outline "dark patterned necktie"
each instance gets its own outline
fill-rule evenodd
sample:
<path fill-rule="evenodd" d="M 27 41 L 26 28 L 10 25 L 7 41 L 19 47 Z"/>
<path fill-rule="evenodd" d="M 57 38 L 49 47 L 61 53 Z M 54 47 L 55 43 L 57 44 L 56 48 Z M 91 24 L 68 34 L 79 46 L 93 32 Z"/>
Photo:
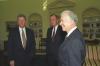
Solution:
<path fill-rule="evenodd" d="M 55 35 L 55 26 L 53 29 L 52 39 L 54 39 Z"/>

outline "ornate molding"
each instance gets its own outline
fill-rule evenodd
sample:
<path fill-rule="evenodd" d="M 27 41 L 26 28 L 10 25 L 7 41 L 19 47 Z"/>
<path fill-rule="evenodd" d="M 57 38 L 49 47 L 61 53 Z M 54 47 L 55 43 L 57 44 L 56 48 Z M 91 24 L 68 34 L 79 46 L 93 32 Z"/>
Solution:
<path fill-rule="evenodd" d="M 58 16 L 63 10 L 70 9 L 68 10 L 73 10 L 73 8 L 75 5 L 75 3 L 71 1 L 65 0 L 57 0 L 53 2 L 48 5 L 48 7 L 49 15 L 53 13 L 57 14 Z"/>
<path fill-rule="evenodd" d="M 94 7 L 90 8 L 89 8 L 84 11 L 82 15 L 82 17 L 91 17 L 100 16 L 100 10 L 96 8 L 92 8 Z"/>
<path fill-rule="evenodd" d="M 42 16 L 41 15 L 37 13 L 34 13 L 29 16 L 29 21 L 42 21 Z"/>
<path fill-rule="evenodd" d="M 71 7 L 75 6 L 75 3 L 71 1 L 65 0 L 58 0 L 54 1 L 54 2 L 49 4 L 48 7 L 48 9 L 52 9 L 61 8 L 67 7 Z"/>

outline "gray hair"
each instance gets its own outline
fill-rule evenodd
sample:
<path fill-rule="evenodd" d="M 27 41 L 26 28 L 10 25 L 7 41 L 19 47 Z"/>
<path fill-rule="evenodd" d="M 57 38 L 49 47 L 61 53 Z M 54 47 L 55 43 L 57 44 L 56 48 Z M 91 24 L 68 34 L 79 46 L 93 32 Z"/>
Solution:
<path fill-rule="evenodd" d="M 66 10 L 62 12 L 61 15 L 61 16 L 65 15 L 69 15 L 69 16 L 74 22 L 78 22 L 78 18 L 76 14 L 72 11 L 68 10 Z"/>

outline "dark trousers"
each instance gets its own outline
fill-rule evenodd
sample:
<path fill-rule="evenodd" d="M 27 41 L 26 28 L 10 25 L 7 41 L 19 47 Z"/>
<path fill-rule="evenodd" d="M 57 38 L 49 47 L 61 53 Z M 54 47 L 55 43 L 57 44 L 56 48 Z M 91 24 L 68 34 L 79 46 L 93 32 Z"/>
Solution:
<path fill-rule="evenodd" d="M 19 60 L 15 61 L 15 66 L 33 66 L 32 62 L 33 63 L 34 63 L 32 59 L 31 61 L 29 60 L 28 62 L 28 59 L 24 59 L 23 61 L 19 61 L 21 60 L 17 61 Z"/>
<path fill-rule="evenodd" d="M 48 56 L 47 59 L 47 65 L 50 66 L 58 66 L 58 60 L 52 56 Z"/>

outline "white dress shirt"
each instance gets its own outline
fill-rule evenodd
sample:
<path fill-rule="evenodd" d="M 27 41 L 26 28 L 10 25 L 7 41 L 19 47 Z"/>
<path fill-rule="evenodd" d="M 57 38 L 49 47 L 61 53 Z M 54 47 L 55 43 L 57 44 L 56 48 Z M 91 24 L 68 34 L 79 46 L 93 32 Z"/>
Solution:
<path fill-rule="evenodd" d="M 76 26 L 70 30 L 67 34 L 66 37 L 70 37 L 68 36 L 78 27 Z"/>
<path fill-rule="evenodd" d="M 24 28 L 19 27 L 19 29 L 21 40 L 21 41 L 23 45 L 22 33 L 22 29 L 23 29 L 25 36 L 26 40 L 27 39 L 26 32 L 25 26 Z"/>
<path fill-rule="evenodd" d="M 55 25 L 57 26 L 53 27 L 52 34 L 51 36 L 53 36 L 53 31 L 55 33 L 55 34 L 56 34 L 58 26 L 59 25 Z M 55 32 L 54 31 L 54 29 L 55 28 Z"/>

